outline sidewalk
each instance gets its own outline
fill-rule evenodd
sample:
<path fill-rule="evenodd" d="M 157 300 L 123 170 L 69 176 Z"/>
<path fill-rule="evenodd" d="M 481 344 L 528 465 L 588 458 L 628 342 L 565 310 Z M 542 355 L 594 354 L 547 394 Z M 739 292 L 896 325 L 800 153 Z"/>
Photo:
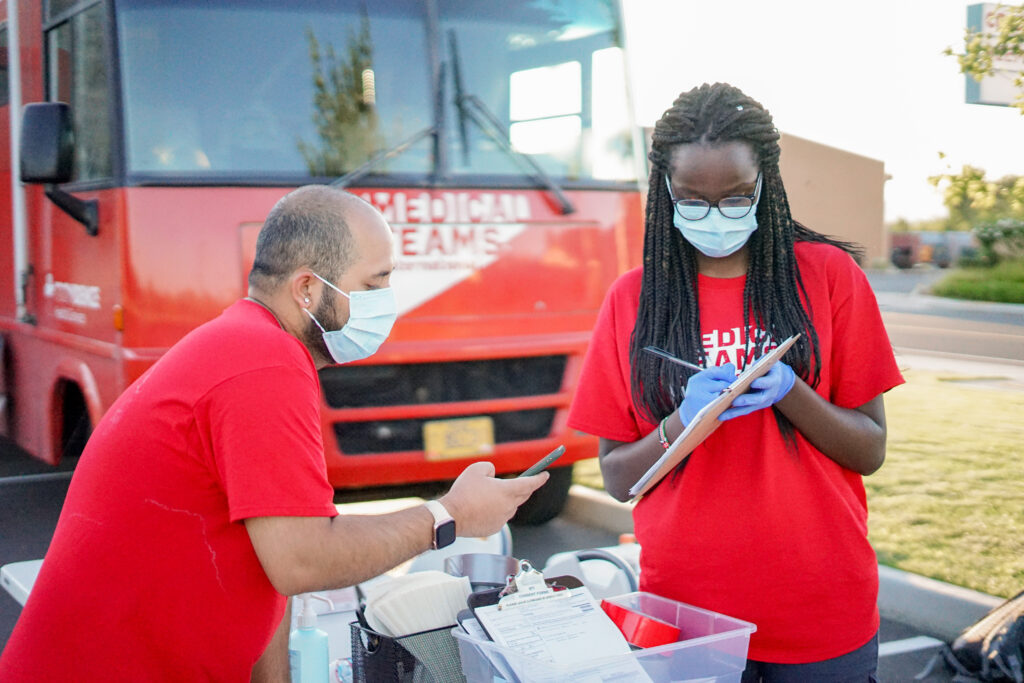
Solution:
<path fill-rule="evenodd" d="M 986 302 L 954 299 L 936 296 L 917 291 L 906 293 L 876 291 L 875 295 L 880 309 L 883 313 L 888 311 L 929 315 L 958 317 L 991 323 L 1024 326 L 1024 304 Z"/>
<path fill-rule="evenodd" d="M 946 641 L 951 641 L 965 628 L 975 622 L 1004 599 L 888 567 L 880 564 L 879 569 L 880 586 L 878 604 L 882 617 L 903 623 Z M 616 534 L 631 533 L 633 529 L 632 512 L 633 504 L 616 501 L 606 493 L 580 485 L 573 485 L 570 490 L 570 496 L 563 515 L 577 523 L 606 530 Z"/>
<path fill-rule="evenodd" d="M 998 359 L 938 351 L 905 350 L 896 346 L 896 357 L 902 371 L 908 369 L 942 373 L 954 377 L 962 378 L 962 382 L 985 387 L 1024 390 L 1024 361 L 1009 359 Z M 909 293 L 894 291 L 874 291 L 882 313 L 893 312 L 958 317 L 962 319 L 1007 326 L 1024 326 L 1024 304 L 1014 304 L 959 300 L 925 294 L 926 285 L 918 284 Z"/>
<path fill-rule="evenodd" d="M 905 352 L 897 348 L 895 352 L 897 363 L 901 371 L 916 370 L 939 373 L 962 384 L 980 387 L 1024 391 L 1024 362 L 1008 359 L 996 361 L 967 355 L 919 351 Z"/>

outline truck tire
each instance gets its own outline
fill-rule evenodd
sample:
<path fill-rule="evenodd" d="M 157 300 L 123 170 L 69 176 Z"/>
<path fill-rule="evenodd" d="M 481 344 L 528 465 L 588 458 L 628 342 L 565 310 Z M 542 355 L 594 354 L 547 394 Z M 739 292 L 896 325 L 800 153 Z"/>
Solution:
<path fill-rule="evenodd" d="M 63 384 L 62 389 L 63 397 L 61 433 L 59 446 L 58 463 L 67 458 L 76 463 L 83 451 L 92 431 L 92 426 L 83 394 L 76 384 L 68 382 Z"/>
<path fill-rule="evenodd" d="M 573 466 L 549 468 L 550 477 L 548 481 L 520 506 L 510 523 L 522 525 L 538 525 L 543 524 L 557 517 L 563 510 L 567 501 L 569 489 L 572 483 Z"/>

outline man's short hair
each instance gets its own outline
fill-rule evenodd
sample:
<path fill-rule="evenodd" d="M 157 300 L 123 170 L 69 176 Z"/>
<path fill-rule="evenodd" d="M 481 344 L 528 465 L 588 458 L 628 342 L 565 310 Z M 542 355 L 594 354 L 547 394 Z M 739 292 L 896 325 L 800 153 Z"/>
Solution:
<path fill-rule="evenodd" d="M 270 211 L 257 239 L 254 263 L 247 280 L 250 286 L 271 291 L 281 285 L 290 274 L 306 266 L 328 280 L 335 281 L 343 275 L 354 258 L 353 238 L 346 219 L 347 209 L 351 202 L 362 201 L 350 193 L 323 185 L 311 185 L 299 188 L 281 198 Z"/>

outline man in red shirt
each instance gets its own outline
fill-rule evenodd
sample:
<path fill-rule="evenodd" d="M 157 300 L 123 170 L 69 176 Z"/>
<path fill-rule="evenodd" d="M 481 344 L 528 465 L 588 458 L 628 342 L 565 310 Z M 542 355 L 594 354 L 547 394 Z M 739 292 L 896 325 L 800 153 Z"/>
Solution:
<path fill-rule="evenodd" d="M 498 480 L 490 463 L 470 464 L 440 500 L 388 515 L 338 516 L 324 466 L 317 369 L 371 355 L 390 331 L 396 313 L 388 281 L 394 266 L 391 230 L 378 212 L 356 196 L 324 186 L 308 186 L 286 195 L 271 211 L 258 240 L 248 296 L 186 336 L 122 394 L 98 424 L 76 469 L 51 546 L 29 600 L 0 659 L 2 681 L 184 681 L 287 680 L 287 595 L 354 584 L 377 575 L 435 545 L 453 520 L 458 536 L 484 536 L 497 532 L 548 475 Z"/>

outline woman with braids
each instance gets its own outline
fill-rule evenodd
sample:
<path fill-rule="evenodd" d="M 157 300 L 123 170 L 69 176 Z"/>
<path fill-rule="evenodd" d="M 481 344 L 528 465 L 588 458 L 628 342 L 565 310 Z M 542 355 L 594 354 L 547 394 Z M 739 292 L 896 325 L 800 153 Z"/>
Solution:
<path fill-rule="evenodd" d="M 600 463 L 607 491 L 620 500 L 692 419 L 745 365 L 793 334 L 801 334 L 797 344 L 719 418 L 724 422 L 672 473 L 641 498 L 634 510 L 635 533 L 641 545 L 641 589 L 756 623 L 743 681 L 870 681 L 877 666 L 877 559 L 867 539 L 867 508 L 862 476 L 875 472 L 884 461 L 886 432 L 882 393 L 902 383 L 873 293 L 853 257 L 854 247 L 810 230 L 792 219 L 779 170 L 779 135 L 767 110 L 729 84 L 704 85 L 680 95 L 654 129 L 642 268 L 625 273 L 613 284 L 602 307 L 570 414 L 570 426 L 600 437 Z M 704 368 L 698 373 L 643 350 L 652 345 Z"/>

